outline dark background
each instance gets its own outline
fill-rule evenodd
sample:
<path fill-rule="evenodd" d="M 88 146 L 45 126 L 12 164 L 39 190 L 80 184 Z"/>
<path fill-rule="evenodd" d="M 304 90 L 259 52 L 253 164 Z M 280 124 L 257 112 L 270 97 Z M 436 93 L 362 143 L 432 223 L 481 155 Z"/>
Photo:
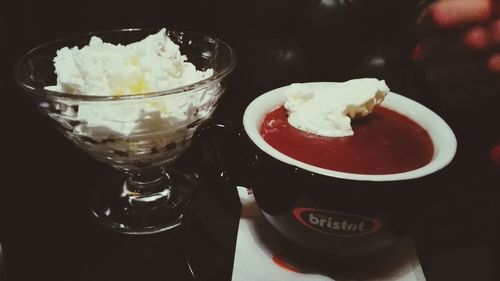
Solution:
<path fill-rule="evenodd" d="M 87 201 L 92 185 L 111 174 L 111 169 L 95 162 L 67 141 L 36 111 L 33 101 L 14 84 L 12 72 L 15 63 L 20 56 L 37 45 L 46 41 L 82 32 L 133 27 L 166 27 L 170 29 L 198 31 L 218 36 L 233 46 L 238 56 L 239 62 L 216 114 L 239 125 L 244 108 L 252 99 L 268 90 L 294 82 L 317 81 L 341 81 L 351 78 L 370 76 L 385 79 L 392 90 L 418 100 L 435 110 L 447 120 L 457 135 L 459 146 L 457 157 L 449 169 L 449 174 L 430 196 L 438 199 L 421 218 L 419 226 L 419 250 L 428 280 L 496 280 L 498 223 L 498 174 L 488 157 L 490 148 L 499 140 L 498 96 L 468 99 L 470 96 L 439 92 L 427 85 L 411 60 L 411 53 L 416 41 L 414 22 L 425 1 L 399 0 L 268 0 L 246 1 L 215 0 L 161 1 L 49 1 L 19 0 L 0 3 L 0 67 L 2 172 L 0 186 L 0 242 L 4 251 L 4 265 L 0 280 L 32 280 L 37 279 L 60 280 L 164 280 L 192 280 L 184 258 L 185 247 L 182 230 L 160 235 L 140 238 L 116 235 L 96 226 L 87 211 Z"/>

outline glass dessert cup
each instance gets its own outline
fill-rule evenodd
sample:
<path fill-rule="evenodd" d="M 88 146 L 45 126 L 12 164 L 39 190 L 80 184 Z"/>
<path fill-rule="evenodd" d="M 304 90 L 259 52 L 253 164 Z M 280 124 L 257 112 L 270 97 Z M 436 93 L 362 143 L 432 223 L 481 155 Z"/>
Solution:
<path fill-rule="evenodd" d="M 22 57 L 16 66 L 15 75 L 17 83 L 33 97 L 40 111 L 52 119 L 59 131 L 78 147 L 94 158 L 108 164 L 122 172 L 125 178 L 98 189 L 91 201 L 91 211 L 96 220 L 104 226 L 116 231 L 128 234 L 144 234 L 160 232 L 178 226 L 190 194 L 196 183 L 196 175 L 175 170 L 171 166 L 190 145 L 193 134 L 199 125 L 212 114 L 225 87 L 225 78 L 234 68 L 237 60 L 231 47 L 217 38 L 195 33 L 167 31 L 167 36 L 180 47 L 180 51 L 199 70 L 213 69 L 213 76 L 195 83 L 170 90 L 140 94 L 115 96 L 77 95 L 49 91 L 44 87 L 57 84 L 52 62 L 57 50 L 63 47 L 86 46 L 92 36 L 98 36 L 105 42 L 126 44 L 138 41 L 158 31 L 153 29 L 124 29 L 83 34 L 46 43 L 35 48 Z"/>

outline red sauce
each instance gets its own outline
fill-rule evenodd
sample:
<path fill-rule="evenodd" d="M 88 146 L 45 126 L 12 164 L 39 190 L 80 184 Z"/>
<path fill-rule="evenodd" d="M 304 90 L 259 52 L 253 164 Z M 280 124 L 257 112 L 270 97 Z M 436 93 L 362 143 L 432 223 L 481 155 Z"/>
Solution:
<path fill-rule="evenodd" d="M 352 121 L 354 135 L 346 137 L 324 137 L 304 132 L 293 127 L 287 121 L 287 110 L 282 106 L 267 114 L 261 127 L 260 133 L 266 142 L 279 151 L 299 161 L 319 167 L 337 171 L 362 174 L 387 174 L 398 173 L 413 170 L 423 166 L 431 161 L 434 151 L 433 144 L 427 131 L 410 119 L 392 110 L 382 107 L 378 107 L 367 117 Z"/>
<path fill-rule="evenodd" d="M 276 265 L 280 266 L 280 267 L 292 272 L 300 273 L 301 271 L 296 267 L 287 262 L 280 257 L 281 256 L 273 256 L 272 260 Z"/>

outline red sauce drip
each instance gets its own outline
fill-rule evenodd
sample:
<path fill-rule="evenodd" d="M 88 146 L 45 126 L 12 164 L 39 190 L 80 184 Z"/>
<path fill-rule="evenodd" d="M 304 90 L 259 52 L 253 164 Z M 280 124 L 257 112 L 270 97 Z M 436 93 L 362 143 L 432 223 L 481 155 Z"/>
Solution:
<path fill-rule="evenodd" d="M 431 161 L 434 151 L 433 144 L 427 131 L 410 119 L 392 110 L 379 106 L 367 117 L 352 121 L 354 135 L 346 137 L 324 137 L 304 132 L 293 127 L 287 121 L 288 116 L 285 108 L 282 106 L 267 114 L 261 127 L 260 133 L 266 142 L 279 151 L 299 161 L 319 167 L 337 171 L 361 174 L 389 174 L 410 171 L 426 165 Z"/>
<path fill-rule="evenodd" d="M 272 260 L 274 263 L 282 268 L 283 268 L 292 272 L 300 273 L 301 271 L 296 267 L 288 263 L 281 258 L 282 257 L 277 256 L 273 256 Z"/>

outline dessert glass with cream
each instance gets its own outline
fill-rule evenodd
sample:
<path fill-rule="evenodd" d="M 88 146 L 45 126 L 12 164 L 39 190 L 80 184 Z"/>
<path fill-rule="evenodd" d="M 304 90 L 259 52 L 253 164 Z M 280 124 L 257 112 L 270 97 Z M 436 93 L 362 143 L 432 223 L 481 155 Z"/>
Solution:
<path fill-rule="evenodd" d="M 153 233 L 173 228 L 179 224 L 185 204 L 189 196 L 189 190 L 195 183 L 191 175 L 168 168 L 190 146 L 193 133 L 200 124 L 212 114 L 225 87 L 225 77 L 235 68 L 236 58 L 230 46 L 215 37 L 195 33 L 147 29 L 124 29 L 83 34 L 46 43 L 28 52 L 18 63 L 15 72 L 17 83 L 34 98 L 41 112 L 51 118 L 62 133 L 76 145 L 94 158 L 106 163 L 125 173 L 126 179 L 105 189 L 99 190 L 92 202 L 92 212 L 98 222 L 116 231 L 131 234 Z"/>

